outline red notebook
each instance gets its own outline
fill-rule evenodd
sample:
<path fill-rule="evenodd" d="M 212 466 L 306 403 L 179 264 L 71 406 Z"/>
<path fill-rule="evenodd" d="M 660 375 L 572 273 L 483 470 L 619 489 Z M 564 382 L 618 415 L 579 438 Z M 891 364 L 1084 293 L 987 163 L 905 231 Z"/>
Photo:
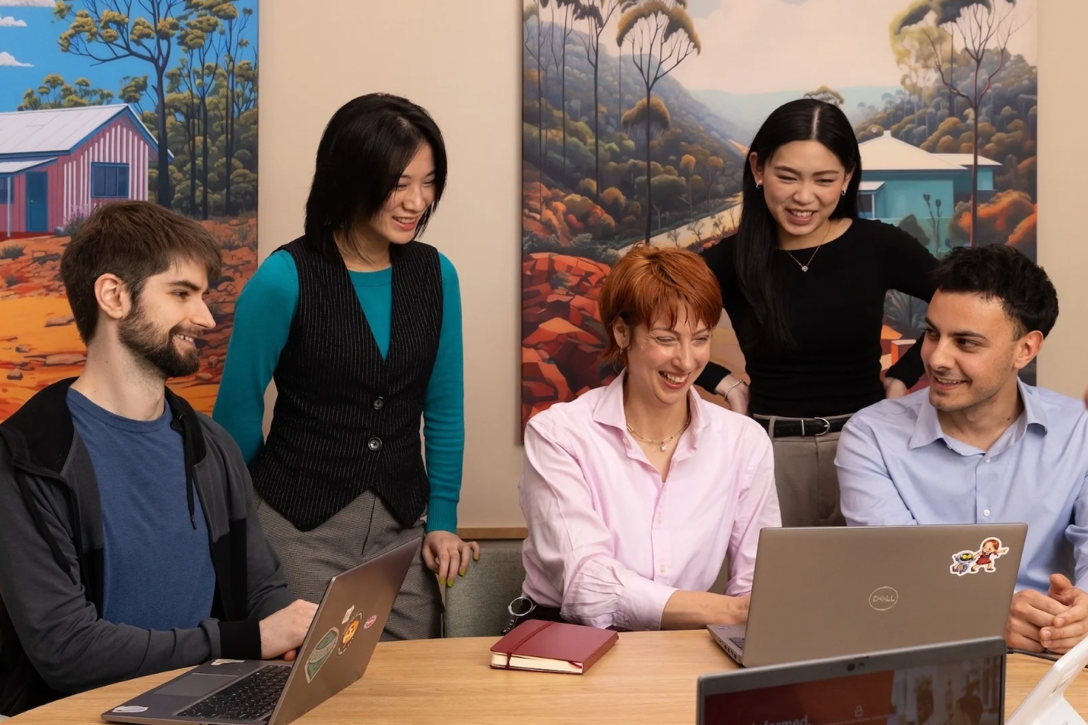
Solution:
<path fill-rule="evenodd" d="M 586 626 L 537 620 L 529 620 L 518 625 L 491 648 L 492 653 L 491 668 L 527 670 L 581 674 L 586 670 L 616 643 L 619 635 L 614 631 Z"/>

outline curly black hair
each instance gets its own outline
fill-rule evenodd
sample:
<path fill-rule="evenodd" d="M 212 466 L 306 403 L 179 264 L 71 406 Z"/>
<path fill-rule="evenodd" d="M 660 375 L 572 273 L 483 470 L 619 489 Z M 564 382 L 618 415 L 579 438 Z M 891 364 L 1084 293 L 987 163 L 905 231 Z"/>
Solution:
<path fill-rule="evenodd" d="M 955 249 L 938 265 L 933 274 L 937 289 L 944 292 L 980 294 L 987 299 L 999 299 L 1006 313 L 1017 329 L 1017 337 L 1037 330 L 1046 338 L 1056 322 L 1059 310 L 1056 289 L 1043 269 L 1013 247 L 997 244 L 974 248 L 961 247 Z"/>

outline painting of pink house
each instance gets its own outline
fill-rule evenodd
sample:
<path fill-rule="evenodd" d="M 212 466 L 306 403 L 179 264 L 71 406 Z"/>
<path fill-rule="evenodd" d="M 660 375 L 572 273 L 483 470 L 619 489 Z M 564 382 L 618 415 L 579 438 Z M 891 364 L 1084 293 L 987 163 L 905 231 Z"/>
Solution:
<path fill-rule="evenodd" d="M 37 236 L 59 232 L 71 221 L 85 216 L 97 205 L 119 199 L 148 199 L 148 168 L 156 162 L 159 151 L 157 141 L 128 104 L 116 104 L 0 113 L 0 239 Z"/>

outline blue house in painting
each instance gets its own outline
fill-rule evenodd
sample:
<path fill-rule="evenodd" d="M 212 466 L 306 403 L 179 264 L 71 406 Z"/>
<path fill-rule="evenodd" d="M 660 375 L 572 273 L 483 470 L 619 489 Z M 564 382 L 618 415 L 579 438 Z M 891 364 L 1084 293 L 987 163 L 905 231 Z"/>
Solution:
<path fill-rule="evenodd" d="M 860 144 L 863 174 L 860 186 L 859 208 L 861 216 L 896 224 L 912 213 L 927 232 L 931 233 L 931 223 L 939 218 L 938 230 L 942 241 L 948 239 L 947 224 L 957 202 L 970 200 L 972 153 L 934 154 L 895 138 L 886 129 L 883 135 Z M 978 198 L 980 203 L 988 201 L 994 194 L 994 172 L 1002 164 L 979 155 Z"/>

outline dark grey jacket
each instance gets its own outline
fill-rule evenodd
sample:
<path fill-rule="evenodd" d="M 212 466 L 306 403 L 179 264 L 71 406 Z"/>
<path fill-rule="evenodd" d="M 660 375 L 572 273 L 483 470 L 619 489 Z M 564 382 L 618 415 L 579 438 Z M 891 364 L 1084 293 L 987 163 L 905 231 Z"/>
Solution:
<path fill-rule="evenodd" d="M 101 620 L 103 596 L 103 533 L 98 488 L 89 454 L 73 425 L 65 397 L 72 380 L 65 380 L 40 391 L 0 427 L 0 715 L 14 715 L 71 693 L 218 658 L 260 659 L 259 620 L 292 603 L 277 557 L 263 535 L 256 516 L 249 475 L 238 448 L 223 428 L 167 390 L 166 395 L 175 414 L 171 425 L 184 436 L 187 477 L 207 520 L 210 549 L 217 580 L 211 616 L 194 629 L 154 631 Z"/>

